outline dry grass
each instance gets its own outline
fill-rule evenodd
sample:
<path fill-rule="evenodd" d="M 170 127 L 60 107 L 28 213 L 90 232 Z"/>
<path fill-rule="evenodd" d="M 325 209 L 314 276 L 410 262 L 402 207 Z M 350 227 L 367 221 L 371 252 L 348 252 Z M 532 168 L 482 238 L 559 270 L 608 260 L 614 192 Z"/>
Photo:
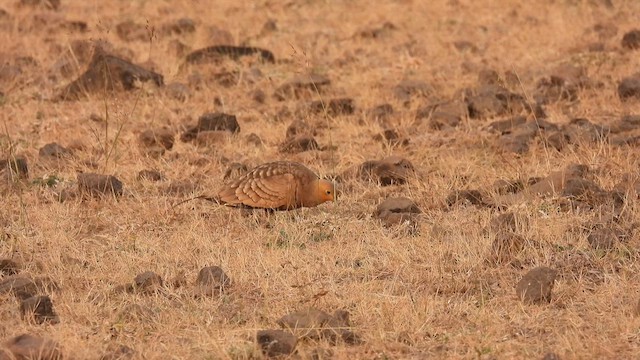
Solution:
<path fill-rule="evenodd" d="M 16 258 L 30 274 L 51 276 L 62 288 L 51 296 L 62 323 L 55 325 L 29 325 L 21 320 L 15 300 L 7 297 L 0 300 L 0 339 L 31 331 L 58 340 L 68 358 L 95 359 L 113 342 L 134 347 L 139 358 L 242 358 L 261 357 L 252 340 L 256 330 L 275 327 L 276 318 L 309 305 L 329 311 L 346 308 L 364 345 L 303 344 L 300 352 L 306 357 L 316 346 L 334 349 L 334 358 L 539 358 L 552 351 L 564 358 L 631 358 L 640 352 L 635 306 L 638 302 L 637 238 L 630 241 L 628 250 L 604 254 L 589 247 L 584 235 L 571 229 L 590 220 L 594 213 L 561 212 L 550 200 L 536 199 L 511 210 L 524 215 L 530 224 L 522 233 L 528 240 L 518 259 L 522 266 L 491 266 L 484 262 L 494 237 L 482 231 L 499 212 L 487 208 L 459 207 L 443 212 L 441 205 L 451 190 L 489 187 L 495 180 L 542 176 L 573 162 L 590 165 L 602 187 L 609 190 L 624 173 L 638 173 L 637 149 L 606 144 L 572 145 L 560 152 L 536 143 L 523 157 L 501 153 L 492 146 L 495 136 L 481 129 L 492 120 L 467 120 L 455 130 L 412 132 L 410 146 L 392 148 L 371 139 L 382 127 L 365 116 L 367 108 L 390 102 L 396 110 L 395 124 L 403 129 L 411 126 L 419 100 L 405 107 L 393 97 L 392 87 L 405 77 L 433 84 L 438 96 L 445 99 L 476 83 L 478 71 L 487 68 L 518 73 L 526 95 L 533 94 L 537 80 L 563 61 L 586 67 L 590 78 L 603 86 L 579 92 L 579 102 L 547 106 L 551 122 L 562 124 L 577 116 L 603 124 L 640 110 L 638 101 L 621 102 L 615 93 L 618 80 L 638 71 L 639 53 L 621 50 L 620 36 L 637 24 L 639 2 L 583 0 L 507 1 L 225 1 L 64 1 L 60 11 L 18 9 L 11 0 L 1 5 L 15 17 L 0 33 L 5 54 L 32 57 L 39 63 L 19 81 L 5 81 L 1 114 L 0 159 L 17 154 L 28 158 L 31 180 L 5 189 L 0 198 L 0 258 Z M 195 49 L 210 45 L 207 28 L 213 26 L 229 31 L 235 40 L 268 49 L 286 62 L 254 65 L 264 74 L 253 84 L 246 80 L 233 87 L 206 86 L 182 103 L 152 88 L 111 96 L 95 95 L 84 101 L 48 102 L 69 79 L 51 79 L 48 72 L 72 39 L 105 39 L 132 52 L 134 63 L 152 62 L 168 83 L 188 81 L 189 72 L 179 72 L 180 59 L 169 51 L 169 39 L 160 35 L 150 42 L 122 42 L 115 33 L 115 24 L 128 19 L 157 28 L 182 16 L 196 20 L 197 32 L 180 39 Z M 356 183 L 336 203 L 275 215 L 267 220 L 239 216 L 234 210 L 196 201 L 173 208 L 180 199 L 217 189 L 229 160 L 255 164 L 279 158 L 302 161 L 323 175 L 334 174 L 367 159 L 379 159 L 393 153 L 411 159 L 420 176 L 403 186 L 381 187 Z M 282 105 L 294 112 L 300 101 L 277 102 L 270 94 L 293 75 L 314 72 L 328 76 L 333 84 L 323 98 L 352 96 L 358 108 L 354 116 L 330 118 L 308 115 L 306 119 L 327 128 L 316 137 L 321 145 L 335 145 L 337 150 L 286 155 L 277 152 L 290 120 L 274 120 Z M 137 147 L 137 135 L 146 129 L 165 127 L 178 134 L 206 111 L 234 113 L 241 124 L 241 134 L 211 150 L 180 141 L 160 159 L 147 158 Z M 168 282 L 183 271 L 191 284 L 202 266 L 219 264 L 235 282 L 230 291 L 218 298 L 194 299 L 187 286 L 152 296 L 112 292 L 147 269 L 160 274 Z M 31 181 L 51 175 L 71 184 L 79 171 L 114 174 L 125 183 L 125 195 L 118 199 L 55 201 L 52 190 Z M 558 278 L 551 303 L 539 306 L 522 305 L 513 288 L 528 269 L 540 265 L 555 266 L 568 248 L 590 260 L 575 263 L 572 275 Z M 425 210 L 418 235 L 382 227 L 369 216 L 379 202 L 391 195 L 409 196 Z M 45 162 L 38 158 L 38 148 L 52 141 L 79 147 L 72 161 Z M 617 35 L 603 39 L 605 51 L 588 53 L 586 46 L 599 38 L 587 30 L 599 22 L 617 25 Z M 87 21 L 90 31 L 84 35 L 55 29 L 58 18 Z M 357 35 L 361 30 L 382 25 L 387 20 L 398 28 L 380 39 L 364 39 Z M 192 181 L 199 185 L 193 194 L 167 195 L 163 191 L 171 181 Z M 156 184 L 135 178 L 142 169 L 158 169 L 168 180 Z M 133 303 L 151 309 L 149 314 L 122 316 Z M 462 39 L 478 46 L 478 51 L 459 51 L 451 44 Z M 259 88 L 267 94 L 266 104 L 255 104 L 248 93 Z M 260 36 L 262 25 L 269 19 L 277 20 L 278 31 Z M 266 144 L 260 148 L 245 142 L 244 136 L 256 132 Z M 250 64 L 226 62 L 221 67 L 248 73 Z M 639 217 L 634 200 L 628 209 L 631 220 Z M 93 113 L 109 120 L 105 123 L 88 120 Z"/>

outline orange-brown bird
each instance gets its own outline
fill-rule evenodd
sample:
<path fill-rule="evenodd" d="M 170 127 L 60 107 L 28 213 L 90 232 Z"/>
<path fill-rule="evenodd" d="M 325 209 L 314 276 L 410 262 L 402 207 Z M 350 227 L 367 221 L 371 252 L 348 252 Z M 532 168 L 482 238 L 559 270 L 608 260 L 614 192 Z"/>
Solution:
<path fill-rule="evenodd" d="M 287 161 L 277 161 L 263 164 L 256 167 L 236 180 L 221 188 L 214 198 L 217 202 L 230 206 L 271 209 L 276 210 L 290 210 L 305 207 L 314 207 L 328 201 L 335 201 L 335 188 L 332 182 L 319 178 L 314 172 L 300 163 Z"/>

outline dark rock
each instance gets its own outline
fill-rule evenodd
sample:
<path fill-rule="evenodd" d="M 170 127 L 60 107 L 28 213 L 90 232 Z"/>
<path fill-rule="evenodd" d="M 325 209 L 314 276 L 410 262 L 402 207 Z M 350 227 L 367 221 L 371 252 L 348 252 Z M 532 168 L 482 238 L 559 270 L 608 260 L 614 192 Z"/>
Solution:
<path fill-rule="evenodd" d="M 299 135 L 306 135 L 315 136 L 316 134 L 315 129 L 303 120 L 295 120 L 287 127 L 286 134 L 286 138 L 293 138 Z"/>
<path fill-rule="evenodd" d="M 115 176 L 92 173 L 82 173 L 77 175 L 78 187 L 81 192 L 94 196 L 99 196 L 111 194 L 115 196 L 121 196 L 123 193 L 123 183 L 118 179 Z"/>
<path fill-rule="evenodd" d="M 189 18 L 181 18 L 173 22 L 163 25 L 162 30 L 165 34 L 170 35 L 180 35 L 194 33 L 196 30 L 196 24 L 194 20 Z"/>
<path fill-rule="evenodd" d="M 414 97 L 426 97 L 434 93 L 434 90 L 432 86 L 423 81 L 415 80 L 403 80 L 397 85 L 393 89 L 393 93 L 396 98 L 404 103 L 408 102 Z"/>
<path fill-rule="evenodd" d="M 227 142 L 231 139 L 231 134 L 226 131 L 201 131 L 198 132 L 194 142 L 195 145 L 205 147 L 214 147 L 217 145 L 223 144 Z"/>
<path fill-rule="evenodd" d="M 330 85 L 330 79 L 324 76 L 313 74 L 308 75 L 302 75 L 294 78 L 288 81 L 275 90 L 274 97 L 278 100 L 282 101 L 286 99 L 293 98 L 297 99 L 310 97 L 317 93 L 322 93 L 324 89 Z"/>
<path fill-rule="evenodd" d="M 121 40 L 126 41 L 150 41 L 152 37 L 151 29 L 148 25 L 136 23 L 130 20 L 126 20 L 116 25 L 116 33 Z"/>
<path fill-rule="evenodd" d="M 167 85 L 165 89 L 167 95 L 172 98 L 181 102 L 186 102 L 190 98 L 191 94 L 189 88 L 185 84 L 178 82 L 174 82 Z"/>
<path fill-rule="evenodd" d="M 370 28 L 362 30 L 358 33 L 359 37 L 374 39 L 378 39 L 389 35 L 393 31 L 398 29 L 393 23 L 386 21 L 380 26 Z"/>
<path fill-rule="evenodd" d="M 306 135 L 302 135 L 298 135 L 292 138 L 289 138 L 279 146 L 279 151 L 283 153 L 288 153 L 292 154 L 307 151 L 320 149 L 318 144 L 313 136 Z"/>
<path fill-rule="evenodd" d="M 590 81 L 586 74 L 585 69 L 571 64 L 561 64 L 553 70 L 549 76 L 538 80 L 536 93 L 534 96 L 539 103 L 550 103 L 560 101 L 577 101 L 578 91 L 590 85 Z"/>
<path fill-rule="evenodd" d="M 542 266 L 530 270 L 518 283 L 516 287 L 516 295 L 526 304 L 534 304 L 549 303 L 551 300 L 554 283 L 557 275 L 557 271 L 550 268 Z"/>
<path fill-rule="evenodd" d="M 260 104 L 264 104 L 266 100 L 266 96 L 265 92 L 260 89 L 255 89 L 250 92 L 249 95 L 253 101 Z"/>
<path fill-rule="evenodd" d="M 375 107 L 369 110 L 367 114 L 369 118 L 380 123 L 384 123 L 394 114 L 394 110 L 392 104 L 382 104 Z"/>
<path fill-rule="evenodd" d="M 216 112 L 217 113 L 207 113 L 199 117 L 197 125 L 189 129 L 181 136 L 181 140 L 185 142 L 193 140 L 196 138 L 198 133 L 202 131 L 225 131 L 234 134 L 240 132 L 240 127 L 235 115 Z"/>
<path fill-rule="evenodd" d="M 512 262 L 517 255 L 524 249 L 525 239 L 521 236 L 512 232 L 502 231 L 497 233 L 495 238 L 491 246 L 490 253 L 486 261 L 491 264 L 499 265 Z"/>
<path fill-rule="evenodd" d="M 373 214 L 374 217 L 379 217 L 382 213 L 386 212 L 397 213 L 411 213 L 418 214 L 422 212 L 415 202 L 409 198 L 403 197 L 391 197 L 393 198 L 388 198 L 378 205 L 376 209 Z"/>
<path fill-rule="evenodd" d="M 196 284 L 198 287 L 198 295 L 203 296 L 212 296 L 219 295 L 225 291 L 230 286 L 232 282 L 231 280 L 219 266 L 209 266 L 201 269 L 196 280 Z"/>
<path fill-rule="evenodd" d="M 134 279 L 133 286 L 133 291 L 145 294 L 149 294 L 157 292 L 161 290 L 163 286 L 163 281 L 161 277 L 157 274 L 151 271 L 147 271 L 137 275 Z"/>
<path fill-rule="evenodd" d="M 110 344 L 107 348 L 105 352 L 99 359 L 102 360 L 126 360 L 134 358 L 136 354 L 135 350 L 125 345 L 120 345 Z"/>
<path fill-rule="evenodd" d="M 571 141 L 570 136 L 563 131 L 555 131 L 548 134 L 543 135 L 543 141 L 545 145 L 554 148 L 559 151 L 563 150 Z"/>
<path fill-rule="evenodd" d="M 633 98 L 640 98 L 640 75 L 633 75 L 635 76 L 628 77 L 621 80 L 618 86 L 618 93 L 619 97 L 623 100 L 627 100 Z"/>
<path fill-rule="evenodd" d="M 469 117 L 473 119 L 483 119 L 496 116 L 515 115 L 525 112 L 530 112 L 530 107 L 526 100 L 523 96 L 511 92 L 501 86 L 493 85 L 485 85 L 469 91 L 465 95 L 465 100 L 468 106 Z"/>
<path fill-rule="evenodd" d="M 355 107 L 353 99 L 349 98 L 341 98 L 337 99 L 332 99 L 326 104 L 321 100 L 315 101 L 310 104 L 310 111 L 315 114 L 320 114 L 326 111 L 328 116 L 350 115 L 354 113 Z"/>
<path fill-rule="evenodd" d="M 80 77 L 65 87 L 57 97 L 57 100 L 75 100 L 80 98 L 86 94 L 93 93 L 103 94 L 104 92 L 129 91 L 137 88 L 139 82 L 151 82 L 158 86 L 163 86 L 163 76 L 159 74 L 145 69 L 113 55 L 109 55 L 102 51 L 96 51 L 88 68 Z"/>
<path fill-rule="evenodd" d="M 17 274 L 21 269 L 21 267 L 19 263 L 11 259 L 5 258 L 4 259 L 0 259 L 0 275 L 4 276 Z"/>
<path fill-rule="evenodd" d="M 167 150 L 171 150 L 173 147 L 175 139 L 173 133 L 166 129 L 149 129 L 144 131 L 139 135 L 138 139 L 141 146 L 145 148 L 153 148 L 159 146 Z"/>
<path fill-rule="evenodd" d="M 138 176 L 137 175 L 138 180 L 145 180 L 155 182 L 164 180 L 165 177 L 158 171 L 156 170 L 152 170 L 147 169 L 139 171 Z"/>
<path fill-rule="evenodd" d="M 518 233 L 523 231 L 527 229 L 529 222 L 527 218 L 521 215 L 512 212 L 508 212 L 500 215 L 492 219 L 489 226 L 489 232 L 496 234 L 502 232 L 511 232 Z"/>
<path fill-rule="evenodd" d="M 53 304 L 49 296 L 43 295 L 35 296 L 22 300 L 20 304 L 20 310 L 22 317 L 25 321 L 33 321 L 37 324 L 41 324 L 46 323 L 55 324 L 59 323 L 59 316 L 54 312 Z"/>
<path fill-rule="evenodd" d="M 45 157 L 62 158 L 70 155 L 71 151 L 68 149 L 55 142 L 44 145 L 44 146 L 39 149 L 39 157 Z"/>
<path fill-rule="evenodd" d="M 26 276 L 20 275 L 14 275 L 3 278 L 0 282 L 0 295 L 5 294 L 12 294 L 17 297 L 23 299 L 28 298 L 35 295 L 38 291 L 37 285 L 35 283 L 32 279 Z"/>
<path fill-rule="evenodd" d="M 613 124 L 610 129 L 610 132 L 615 134 L 640 129 L 640 115 L 626 115 L 621 117 L 618 121 Z"/>
<path fill-rule="evenodd" d="M 262 146 L 263 144 L 263 142 L 259 135 L 255 134 L 256 133 L 251 133 L 245 137 L 245 140 L 246 142 L 255 146 Z"/>
<path fill-rule="evenodd" d="M 57 343 L 52 340 L 29 334 L 23 334 L 7 340 L 3 345 L 7 350 L 1 349 L 0 355 L 8 354 L 7 360 L 12 359 L 17 359 L 58 360 L 63 360 L 63 355 L 59 348 Z"/>
<path fill-rule="evenodd" d="M 415 119 L 418 121 L 424 119 L 428 119 L 429 123 L 429 128 L 437 130 L 441 130 L 448 127 L 450 128 L 458 126 L 462 120 L 467 118 L 469 116 L 468 107 L 465 102 L 458 100 L 452 100 L 454 101 L 441 102 L 432 104 L 422 107 L 417 110 Z"/>
<path fill-rule="evenodd" d="M 473 42 L 465 40 L 457 40 L 459 41 L 454 41 L 453 44 L 456 49 L 461 52 L 468 52 L 475 53 L 479 52 L 479 49 Z"/>
<path fill-rule="evenodd" d="M 25 179 L 28 178 L 28 167 L 26 159 L 23 157 L 13 157 L 8 159 L 0 159 L 0 172 L 5 171 L 7 175 L 11 178 L 16 176 L 21 179 Z"/>
<path fill-rule="evenodd" d="M 387 128 L 381 132 L 383 133 L 378 134 L 373 137 L 374 140 L 381 142 L 389 146 L 405 146 L 409 144 L 409 138 L 405 136 L 400 134 L 396 129 Z"/>
<path fill-rule="evenodd" d="M 347 170 L 341 175 L 341 179 L 347 179 L 354 178 L 366 181 L 375 182 L 383 186 L 398 184 L 405 184 L 415 173 L 415 169 L 412 163 L 407 159 L 397 156 L 391 156 L 381 160 L 369 160 L 356 167 Z"/>
<path fill-rule="evenodd" d="M 636 50 L 640 48 L 640 30 L 638 29 L 634 29 L 624 34 L 621 43 L 622 47 L 628 49 L 632 50 Z"/>
<path fill-rule="evenodd" d="M 273 63 L 275 62 L 275 57 L 271 51 L 255 47 L 236 46 L 228 45 L 217 45 L 193 51 L 185 57 L 185 63 L 194 64 L 219 63 L 223 58 L 228 58 L 236 61 L 242 57 L 249 56 L 258 55 L 262 61 Z"/>
<path fill-rule="evenodd" d="M 479 86 L 496 85 L 501 85 L 502 80 L 501 82 L 500 76 L 497 71 L 496 71 L 492 69 L 483 69 L 485 70 L 481 70 L 478 74 L 477 82 Z"/>
<path fill-rule="evenodd" d="M 484 199 L 483 194 L 478 190 L 453 190 L 450 194 L 446 199 L 447 206 L 451 207 L 455 205 L 471 205 L 486 206 L 487 204 Z"/>
<path fill-rule="evenodd" d="M 294 353 L 298 338 L 291 333 L 280 330 L 261 330 L 257 332 L 256 341 L 260 347 L 263 354 L 268 357 L 277 357 L 290 355 Z"/>
<path fill-rule="evenodd" d="M 331 315 L 321 310 L 310 308 L 308 309 L 292 313 L 284 316 L 277 321 L 278 325 L 289 330 L 302 339 L 308 339 L 315 340 L 326 339 L 334 343 L 339 340 L 349 344 L 354 344 L 359 342 L 358 338 L 353 332 L 349 330 L 349 315 L 347 311 L 340 310 Z"/>
<path fill-rule="evenodd" d="M 555 353 L 553 352 L 547 352 L 542 359 L 543 360 L 561 360 L 561 357 Z"/>
<path fill-rule="evenodd" d="M 412 235 L 416 234 L 419 230 L 419 225 L 418 216 L 414 213 L 397 213 L 388 211 L 384 211 L 377 216 L 377 218 L 385 228 L 390 228 L 403 227 L 407 234 Z"/>
<path fill-rule="evenodd" d="M 516 129 L 525 124 L 527 121 L 526 117 L 522 116 L 514 116 L 516 117 L 511 117 L 503 120 L 499 120 L 492 122 L 487 126 L 487 130 L 496 132 L 502 134 L 512 133 Z"/>
<path fill-rule="evenodd" d="M 623 231 L 619 229 L 607 227 L 608 228 L 601 228 L 593 230 L 588 236 L 587 239 L 588 242 L 593 249 L 609 250 L 614 249 L 617 245 L 622 243 L 628 235 Z"/>

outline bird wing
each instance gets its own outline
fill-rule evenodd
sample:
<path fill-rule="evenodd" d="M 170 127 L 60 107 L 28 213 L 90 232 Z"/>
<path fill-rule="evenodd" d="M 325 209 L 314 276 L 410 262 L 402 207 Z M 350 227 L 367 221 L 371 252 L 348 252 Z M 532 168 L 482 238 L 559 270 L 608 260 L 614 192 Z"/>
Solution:
<path fill-rule="evenodd" d="M 287 207 L 291 207 L 295 202 L 297 185 L 293 174 L 279 174 L 268 176 L 262 174 L 262 176 L 246 176 L 241 179 L 230 186 L 225 188 L 219 192 L 218 196 L 221 202 L 231 205 L 242 205 L 259 208 L 270 208 L 274 209 Z"/>

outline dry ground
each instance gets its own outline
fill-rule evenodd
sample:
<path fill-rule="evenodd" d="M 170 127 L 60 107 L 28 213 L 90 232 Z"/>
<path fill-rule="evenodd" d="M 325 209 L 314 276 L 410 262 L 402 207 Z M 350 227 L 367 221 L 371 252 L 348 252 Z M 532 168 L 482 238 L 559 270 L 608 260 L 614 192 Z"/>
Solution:
<path fill-rule="evenodd" d="M 536 139 L 524 154 L 507 153 L 495 146 L 498 136 L 484 129 L 489 123 L 506 117 L 464 118 L 457 127 L 438 129 L 414 125 L 416 109 L 437 99 L 454 99 L 463 88 L 476 86 L 479 71 L 487 69 L 518 74 L 517 92 L 532 100 L 539 80 L 563 63 L 582 67 L 595 85 L 579 89 L 574 100 L 545 103 L 547 121 L 561 125 L 580 117 L 605 126 L 640 110 L 640 100 L 620 100 L 617 91 L 618 81 L 639 71 L 640 52 L 622 48 L 621 37 L 639 23 L 640 2 L 619 0 L 459 1 L 82 1 L 62 0 L 58 11 L 42 6 L 18 6 L 18 0 L 3 0 L 0 39 L 5 67 L 26 56 L 36 60 L 2 75 L 0 157 L 25 156 L 29 166 L 29 179 L 4 186 L 0 201 L 0 258 L 11 258 L 22 264 L 24 274 L 51 276 L 61 288 L 50 293 L 60 324 L 36 325 L 22 321 L 17 301 L 11 296 L 0 297 L 0 339 L 27 332 L 55 339 L 69 359 L 97 359 L 113 344 L 125 344 L 136 351 L 135 358 L 261 358 L 254 341 L 255 331 L 277 327 L 275 321 L 286 313 L 312 306 L 328 311 L 348 309 L 353 329 L 364 341 L 359 345 L 302 342 L 298 353 L 307 359 L 315 348 L 332 349 L 334 358 L 402 359 L 407 358 L 541 358 L 551 351 L 561 358 L 634 358 L 640 353 L 638 306 L 638 239 L 631 235 L 626 244 L 611 251 L 591 249 L 584 232 L 574 230 L 608 210 L 575 211 L 557 206 L 557 197 L 533 198 L 505 209 L 477 206 L 444 206 L 452 190 L 489 188 L 497 180 L 545 176 L 572 163 L 587 164 L 599 186 L 609 191 L 625 174 L 638 175 L 638 152 L 636 147 L 611 145 L 607 140 L 570 144 L 559 152 Z M 394 154 L 410 159 L 418 174 L 404 185 L 387 186 L 357 182 L 346 183 L 337 202 L 269 217 L 240 216 L 239 211 L 198 201 L 172 207 L 179 200 L 216 190 L 230 161 L 253 165 L 276 159 L 300 160 L 326 177 L 368 160 Z M 76 39 L 106 40 L 117 52 L 164 75 L 164 83 L 187 83 L 188 97 L 183 101 L 151 86 L 118 94 L 94 94 L 76 101 L 52 101 L 56 93 L 86 68 L 86 62 L 63 77 L 55 65 Z M 292 76 L 311 73 L 328 76 L 332 85 L 316 100 L 350 96 L 356 105 L 356 113 L 346 116 L 313 115 L 299 110 L 308 99 L 277 101 L 271 94 Z M 220 43 L 230 34 L 232 43 L 257 46 L 274 52 L 275 65 L 248 58 L 207 67 L 181 69 L 175 38 L 192 50 Z M 510 264 L 496 265 L 485 262 L 496 234 L 485 230 L 492 219 L 506 211 L 516 212 L 529 223 L 518 231 L 527 242 Z M 197 146 L 178 137 L 203 114 L 214 110 L 236 115 L 242 129 L 238 135 L 210 146 Z M 382 226 L 371 215 L 377 204 L 392 194 L 410 197 L 423 209 L 417 234 Z M 66 186 L 72 188 L 79 172 L 111 173 L 124 182 L 124 196 L 57 201 L 55 194 Z M 550 304 L 526 305 L 515 295 L 515 285 L 528 270 L 541 264 L 560 270 Z M 277 151 L 289 123 L 299 117 L 319 127 L 317 142 L 328 149 L 286 155 Z M 194 299 L 191 288 L 200 267 L 218 264 L 233 279 L 233 286 L 221 296 Z M 367 115 L 367 110 L 388 102 L 396 111 L 388 122 L 410 139 L 407 146 L 390 146 L 372 139 L 384 127 Z M 158 158 L 149 157 L 138 145 L 138 136 L 143 130 L 166 128 L 177 136 L 174 147 Z M 113 291 L 148 269 L 164 278 L 164 290 L 152 295 Z M 394 87 L 404 79 L 424 81 L 433 91 L 404 103 L 394 95 Z M 197 88 L 193 73 L 238 70 L 242 77 L 230 88 L 206 81 Z M 145 26 L 156 35 L 152 39 L 122 40 L 115 27 L 126 19 Z M 51 141 L 73 149 L 72 159 L 44 160 L 37 150 Z M 196 27 L 193 33 L 167 35 L 161 27 L 180 18 L 192 18 Z M 156 169 L 167 178 L 157 183 L 137 179 L 139 170 Z M 628 225 L 638 218 L 636 198 L 627 198 L 624 210 Z M 394 25 L 374 38 L 360 35 L 363 30 L 381 28 L 387 22 Z M 259 88 L 267 96 L 263 104 L 253 100 L 251 93 Z M 188 283 L 175 289 L 170 282 L 183 273 Z M 134 303 L 150 311 L 125 317 Z M 86 21 L 86 32 L 67 24 L 68 20 Z M 247 134 L 258 134 L 264 145 L 246 142 Z M 40 178 L 61 181 L 48 188 Z M 262 25 L 274 19 L 276 29 Z"/>

